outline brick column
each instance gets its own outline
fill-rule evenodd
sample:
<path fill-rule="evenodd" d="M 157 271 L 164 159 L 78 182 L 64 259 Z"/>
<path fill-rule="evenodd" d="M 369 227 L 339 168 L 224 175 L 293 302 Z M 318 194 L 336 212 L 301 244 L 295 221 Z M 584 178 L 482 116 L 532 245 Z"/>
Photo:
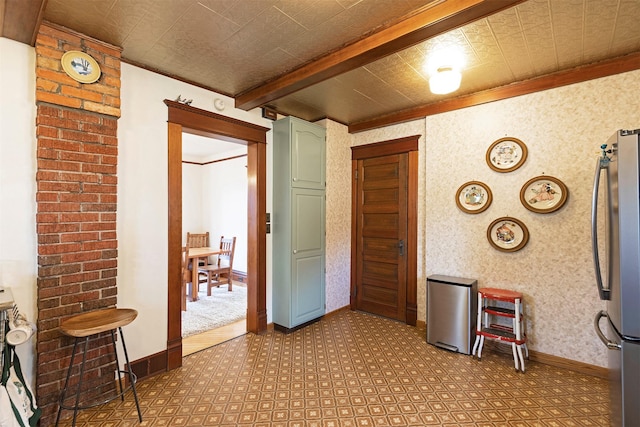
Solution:
<path fill-rule="evenodd" d="M 41 426 L 53 425 L 59 393 L 63 385 L 70 358 L 73 341 L 59 332 L 60 320 L 75 314 L 117 305 L 117 247 L 116 224 L 117 200 L 117 120 L 120 115 L 120 49 L 45 22 L 41 27 L 36 42 L 36 61 L 37 211 L 38 261 L 37 298 L 38 316 L 36 393 L 38 404 L 43 410 Z M 75 81 L 63 71 L 60 60 L 64 53 L 72 50 L 85 52 L 95 59 L 101 67 L 102 74 L 97 82 L 86 85 Z M 112 358 L 104 354 L 109 341 L 101 337 L 91 341 L 88 359 L 89 374 L 94 389 L 113 382 L 114 367 Z"/>

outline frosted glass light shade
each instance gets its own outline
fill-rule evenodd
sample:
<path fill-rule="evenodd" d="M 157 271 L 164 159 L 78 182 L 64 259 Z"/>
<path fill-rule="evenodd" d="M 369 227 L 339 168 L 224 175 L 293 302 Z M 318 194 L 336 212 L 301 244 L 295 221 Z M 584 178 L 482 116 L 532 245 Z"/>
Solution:
<path fill-rule="evenodd" d="M 447 94 L 456 90 L 460 87 L 461 79 L 461 73 L 453 68 L 448 67 L 444 68 L 439 68 L 436 73 L 431 76 L 429 80 L 429 86 L 432 93 L 437 94 Z"/>

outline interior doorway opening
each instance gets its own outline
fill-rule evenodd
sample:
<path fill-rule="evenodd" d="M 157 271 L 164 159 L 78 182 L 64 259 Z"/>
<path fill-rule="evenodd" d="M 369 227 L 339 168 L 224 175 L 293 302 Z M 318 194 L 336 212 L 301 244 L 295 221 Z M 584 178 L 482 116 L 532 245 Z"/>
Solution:
<path fill-rule="evenodd" d="M 266 297 L 266 134 L 270 129 L 193 107 L 173 101 L 165 100 L 168 110 L 168 269 L 167 277 L 168 281 L 167 370 L 182 366 L 181 297 L 182 192 L 182 138 L 183 132 L 219 139 L 245 145 L 247 149 L 247 172 L 248 186 L 247 209 L 247 257 L 247 314 L 246 327 L 247 331 L 257 333 L 265 332 L 267 328 Z"/>
<path fill-rule="evenodd" d="M 182 229 L 183 245 L 187 244 L 187 235 L 208 236 L 208 243 L 202 238 L 191 239 L 190 248 L 195 243 L 217 249 L 223 237 L 235 241 L 233 257 L 222 262 L 232 262 L 231 286 L 224 280 L 217 286 L 208 287 L 207 274 L 201 273 L 197 284 L 193 286 L 198 299 L 187 299 L 186 310 L 182 310 L 182 335 L 183 357 L 246 334 L 247 290 L 247 210 L 248 188 L 247 165 L 247 146 L 240 144 L 183 132 L 182 139 Z M 199 261 L 210 265 L 219 263 L 218 255 L 212 255 Z"/>

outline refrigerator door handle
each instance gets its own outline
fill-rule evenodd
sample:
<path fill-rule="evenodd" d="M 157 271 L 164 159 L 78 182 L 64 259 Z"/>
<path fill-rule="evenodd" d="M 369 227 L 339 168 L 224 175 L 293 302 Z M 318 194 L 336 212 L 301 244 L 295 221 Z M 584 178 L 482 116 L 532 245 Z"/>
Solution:
<path fill-rule="evenodd" d="M 617 350 L 621 350 L 622 346 L 615 342 L 608 339 L 604 334 L 600 328 L 599 322 L 602 317 L 607 317 L 608 319 L 608 314 L 604 311 L 599 311 L 594 320 L 594 325 L 596 333 L 600 339 L 606 346 L 608 349 Z"/>
<path fill-rule="evenodd" d="M 592 244 L 593 260 L 594 264 L 596 281 L 600 298 L 602 300 L 610 300 L 610 290 L 604 287 L 603 283 L 598 250 L 597 214 L 599 186 L 601 173 L 602 169 L 606 169 L 608 167 L 609 159 L 604 153 L 602 157 L 598 158 L 596 168 L 594 180 L 592 200 L 591 219 L 591 228 Z"/>

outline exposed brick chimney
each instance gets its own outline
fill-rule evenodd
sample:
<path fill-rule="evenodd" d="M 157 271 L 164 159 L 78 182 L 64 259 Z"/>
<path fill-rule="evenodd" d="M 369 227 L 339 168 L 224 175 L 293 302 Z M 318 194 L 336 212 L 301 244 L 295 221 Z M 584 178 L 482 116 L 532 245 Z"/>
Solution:
<path fill-rule="evenodd" d="M 117 120 L 120 116 L 120 49 L 63 28 L 45 23 L 40 28 L 35 47 L 36 55 L 37 216 L 38 256 L 37 300 L 38 316 L 36 391 L 38 404 L 44 410 L 40 426 L 52 425 L 55 420 L 58 399 L 70 360 L 73 340 L 59 333 L 60 320 L 75 314 L 117 305 L 117 246 L 116 225 L 117 201 L 117 157 L 118 153 Z M 64 72 L 61 63 L 62 55 L 68 51 L 82 51 L 94 58 L 102 69 L 98 82 L 87 84 L 79 83 Z M 91 341 L 88 359 L 88 374 L 97 386 L 114 382 L 113 359 L 105 354 L 105 347 L 110 341 L 101 337 Z"/>

